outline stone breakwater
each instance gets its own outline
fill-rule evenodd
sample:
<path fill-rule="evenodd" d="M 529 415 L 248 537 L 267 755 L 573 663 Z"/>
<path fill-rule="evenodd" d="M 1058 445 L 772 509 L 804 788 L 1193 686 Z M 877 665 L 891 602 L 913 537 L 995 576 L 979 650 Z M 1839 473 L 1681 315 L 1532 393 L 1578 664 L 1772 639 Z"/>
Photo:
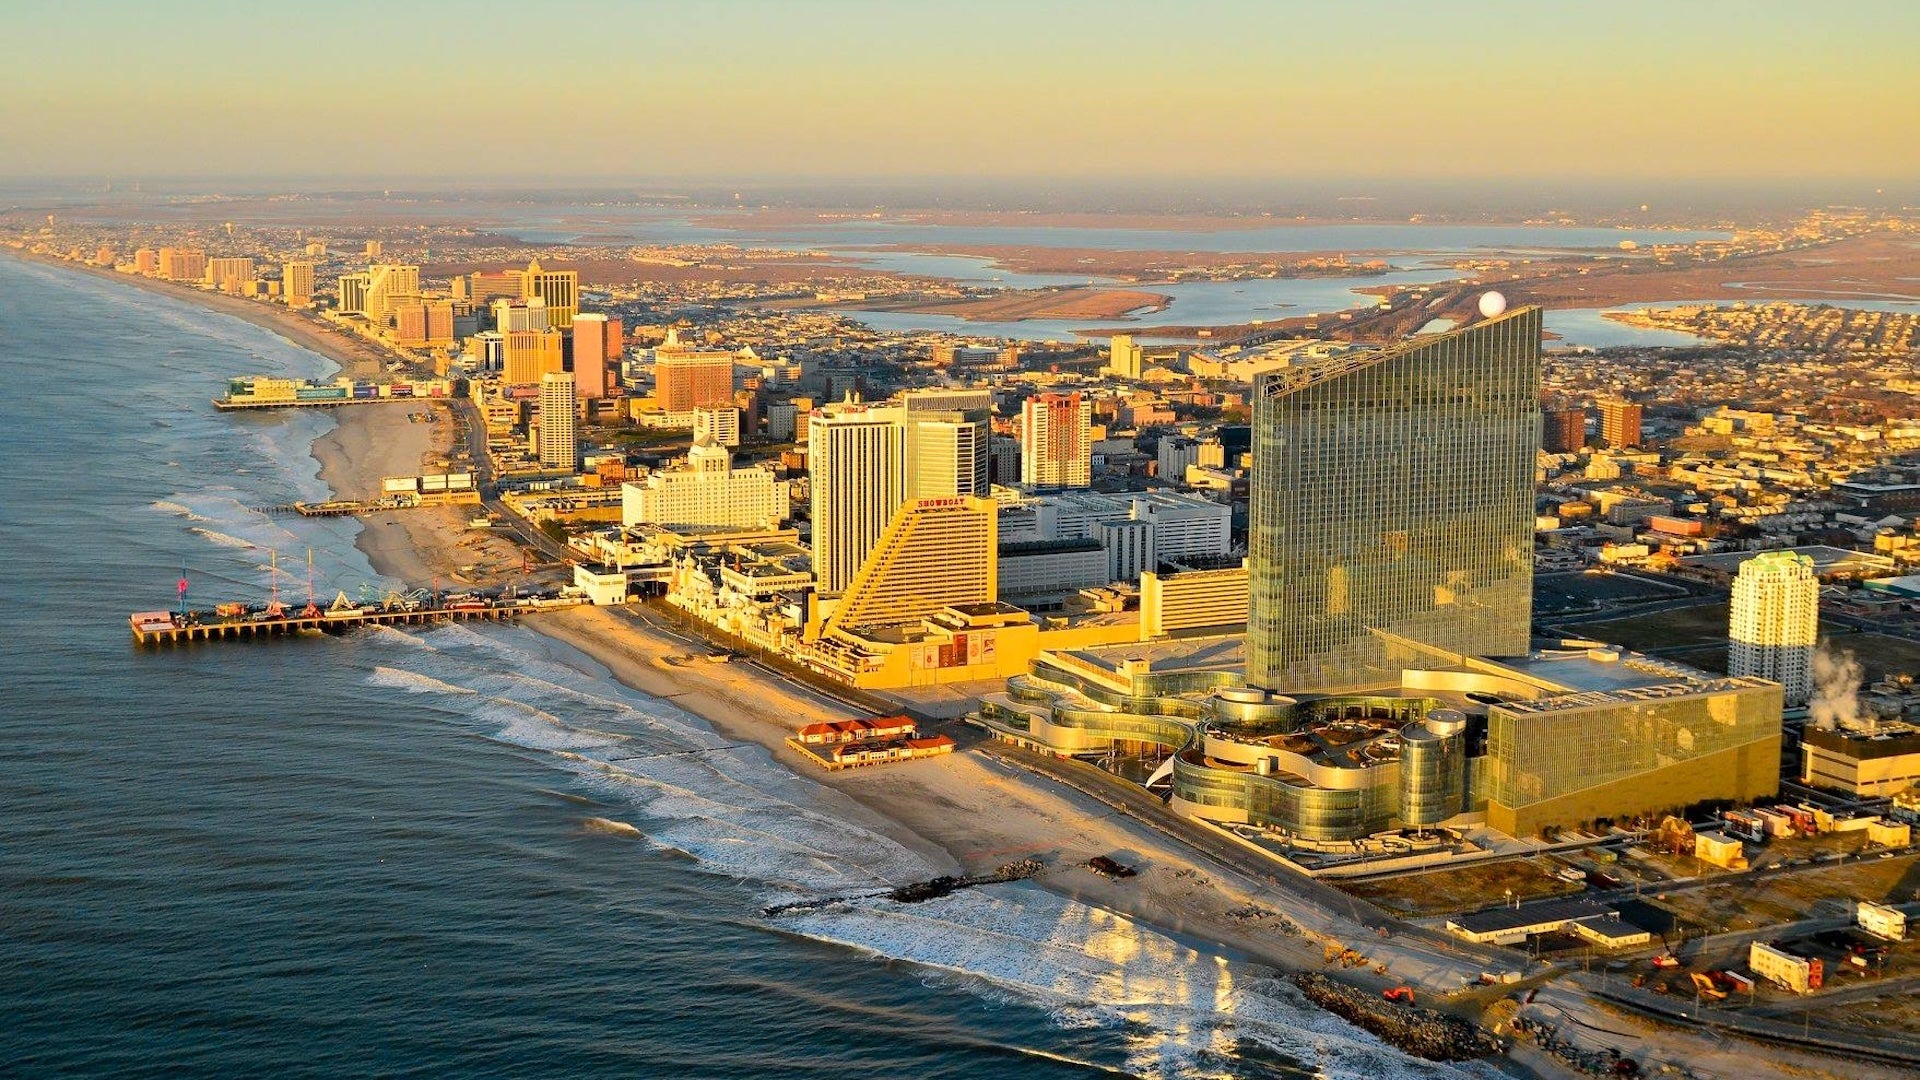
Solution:
<path fill-rule="evenodd" d="M 1505 1049 L 1499 1040 L 1470 1021 L 1429 1009 L 1386 1001 L 1381 997 L 1315 972 L 1294 973 L 1288 977 L 1311 1002 L 1409 1053 L 1433 1061 L 1461 1061 L 1497 1056 Z"/>
<path fill-rule="evenodd" d="M 918 903 L 946 896 L 961 889 L 1028 879 L 1038 876 L 1046 867 L 1038 860 L 1029 858 L 1003 865 L 991 874 L 960 877 L 940 876 L 927 881 L 910 883 L 889 890 L 853 895 L 790 902 L 763 908 L 763 914 L 769 917 L 861 900 L 882 898 L 899 903 Z"/>

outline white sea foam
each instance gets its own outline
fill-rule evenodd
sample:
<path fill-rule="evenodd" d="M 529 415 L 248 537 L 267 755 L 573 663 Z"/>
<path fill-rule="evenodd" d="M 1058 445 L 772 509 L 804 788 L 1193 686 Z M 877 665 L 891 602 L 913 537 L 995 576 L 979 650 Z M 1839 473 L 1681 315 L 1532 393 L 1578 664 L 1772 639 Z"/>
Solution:
<path fill-rule="evenodd" d="M 196 513 L 190 508 L 179 503 L 166 500 L 159 500 L 149 505 L 151 509 L 186 518 L 191 521 L 203 522 L 211 520 Z"/>
<path fill-rule="evenodd" d="M 939 872 L 916 853 L 864 826 L 840 796 L 779 766 L 761 747 L 730 747 L 706 725 L 675 707 L 565 665 L 524 630 L 453 625 L 425 633 L 426 648 L 394 653 L 368 677 L 374 685 L 441 696 L 458 707 L 446 717 L 480 735 L 539 753 L 603 805 L 622 805 L 631 821 L 589 817 L 584 828 L 642 838 L 655 848 L 686 853 L 704 870 L 756 885 L 767 904 L 800 897 L 864 895 Z M 1247 1039 L 1336 1077 L 1384 1080 L 1491 1077 L 1479 1066 L 1441 1066 L 1415 1061 L 1304 1001 L 1291 987 L 1262 970 L 1211 957 L 1119 915 L 1020 884 L 971 889 L 913 906 L 873 898 L 778 916 L 772 924 L 783 931 L 843 945 L 871 956 L 920 965 L 935 977 L 991 1000 L 1015 1000 L 1042 1008 L 1062 1027 L 1109 1027 L 1128 1051 L 1127 1070 L 1145 1077 L 1214 1075 Z"/>
<path fill-rule="evenodd" d="M 427 694 L 434 693 L 472 696 L 473 691 L 415 672 L 384 666 L 376 666 L 367 681 L 372 685 L 399 689 L 410 693 Z"/>
<path fill-rule="evenodd" d="M 256 547 L 254 543 L 245 539 L 211 529 L 196 527 L 191 527 L 189 531 L 200 536 L 210 542 L 220 546 L 245 549 Z"/>
<path fill-rule="evenodd" d="M 1186 1076 L 1205 1070 L 1207 1061 L 1231 1054 L 1238 1039 L 1250 1039 L 1335 1077 L 1396 1078 L 1484 1077 L 1494 1075 L 1483 1067 L 1439 1065 L 1415 1061 L 1303 1001 L 1292 987 L 1258 969 L 1207 956 L 1124 917 L 1024 886 L 998 886 L 970 890 L 912 906 L 875 899 L 778 917 L 780 928 L 886 957 L 956 973 L 959 983 L 992 997 L 1009 991 L 1048 1010 L 1055 1023 L 1065 1027 L 1114 1027 L 1126 1032 L 1129 1071 L 1146 1076 Z"/>
<path fill-rule="evenodd" d="M 382 624 L 372 624 L 361 632 L 368 637 L 376 637 L 385 643 L 401 646 L 413 650 L 429 652 L 437 651 L 424 640 L 421 634 Z M 462 692 L 472 692 L 460 687 L 453 688 Z"/>

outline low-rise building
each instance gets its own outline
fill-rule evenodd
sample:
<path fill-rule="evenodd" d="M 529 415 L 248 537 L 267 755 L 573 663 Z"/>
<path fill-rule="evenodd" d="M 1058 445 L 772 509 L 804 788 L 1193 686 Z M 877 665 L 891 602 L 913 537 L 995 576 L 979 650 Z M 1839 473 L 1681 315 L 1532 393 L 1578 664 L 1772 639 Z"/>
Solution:
<path fill-rule="evenodd" d="M 767 466 L 733 467 L 731 453 L 710 440 L 696 440 L 684 467 L 653 472 L 639 482 L 625 483 L 622 488 L 622 523 L 629 528 L 644 524 L 750 528 L 774 528 L 789 515 L 790 503 L 785 485 Z"/>
<path fill-rule="evenodd" d="M 1818 958 L 1801 957 L 1771 944 L 1757 941 L 1750 944 L 1749 966 L 1756 975 L 1795 993 L 1804 994 L 1823 986 L 1823 962 Z"/>
<path fill-rule="evenodd" d="M 1856 924 L 1864 933 L 1890 941 L 1903 941 L 1906 935 L 1907 917 L 1900 909 L 1888 905 L 1863 901 L 1857 905 Z"/>
<path fill-rule="evenodd" d="M 1861 797 L 1886 797 L 1913 789 L 1920 780 L 1920 728 L 1903 722 L 1881 722 L 1868 727 L 1828 728 L 1810 726 L 1802 733 L 1802 783 Z"/>

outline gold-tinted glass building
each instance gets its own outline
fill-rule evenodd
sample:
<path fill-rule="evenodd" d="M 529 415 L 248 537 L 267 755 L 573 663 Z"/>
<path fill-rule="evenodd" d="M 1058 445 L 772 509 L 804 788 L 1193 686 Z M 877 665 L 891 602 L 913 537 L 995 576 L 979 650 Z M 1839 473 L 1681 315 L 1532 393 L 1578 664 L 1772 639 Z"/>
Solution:
<path fill-rule="evenodd" d="M 1743 804 L 1777 793 L 1780 776 L 1782 691 L 1778 684 L 1759 679 L 1678 677 L 1645 685 L 1499 704 L 1489 708 L 1486 775 L 1487 821 L 1496 830 L 1515 836 L 1536 834 L 1549 827 L 1576 828 L 1600 818 L 1622 819 L 1677 810 L 1697 802 L 1718 801 Z"/>
<path fill-rule="evenodd" d="M 1250 539 L 1249 682 L 1287 692 L 1361 687 L 1398 677 L 1390 636 L 1473 656 L 1518 655 L 1528 651 L 1531 608 L 1534 468 L 1540 442 L 1541 312 L 1531 306 L 1460 330 L 1421 338 L 1377 352 L 1332 358 L 1263 375 L 1256 381 Z"/>

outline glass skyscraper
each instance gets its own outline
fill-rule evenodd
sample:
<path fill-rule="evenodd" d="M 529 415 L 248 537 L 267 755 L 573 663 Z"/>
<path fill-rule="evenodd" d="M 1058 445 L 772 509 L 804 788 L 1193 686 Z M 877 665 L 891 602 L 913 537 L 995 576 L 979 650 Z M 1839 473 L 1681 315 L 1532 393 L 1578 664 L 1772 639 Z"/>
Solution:
<path fill-rule="evenodd" d="M 1255 386 L 1250 551 L 1249 681 L 1258 686 L 1290 692 L 1358 687 L 1398 679 L 1404 650 L 1396 639 L 1478 656 L 1518 655 L 1529 649 L 1535 469 L 1540 437 L 1541 311 L 1530 306 L 1456 331 L 1423 337 L 1376 352 L 1339 357 L 1263 375 Z"/>

